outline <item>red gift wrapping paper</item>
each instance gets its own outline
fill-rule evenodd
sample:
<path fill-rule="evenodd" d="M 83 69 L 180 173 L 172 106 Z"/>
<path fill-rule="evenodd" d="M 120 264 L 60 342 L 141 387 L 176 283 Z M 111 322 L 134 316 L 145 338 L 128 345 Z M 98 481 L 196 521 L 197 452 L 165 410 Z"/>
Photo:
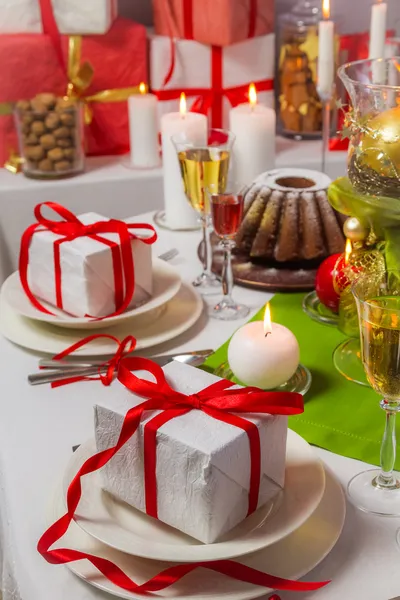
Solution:
<path fill-rule="evenodd" d="M 274 0 L 153 0 L 155 30 L 156 34 L 185 39 L 192 39 L 208 45 L 225 46 L 240 42 L 250 37 L 272 33 L 274 29 Z"/>
<path fill-rule="evenodd" d="M 39 93 L 49 91 L 61 96 L 66 93 L 67 77 L 60 64 L 50 38 L 42 34 L 0 35 L 0 78 L 2 82 L 0 89 L 0 164 L 5 164 L 11 149 L 17 150 L 17 142 L 12 115 L 1 115 L 1 105 L 23 99 L 30 99 Z M 108 33 L 101 36 L 84 36 L 82 44 L 82 62 L 89 61 L 95 70 L 92 83 L 85 94 L 90 95 L 103 90 L 136 86 L 142 82 L 147 82 L 147 43 L 145 27 L 127 19 L 118 18 Z M 127 102 L 91 103 L 94 118 L 85 131 L 87 155 L 123 154 L 129 151 L 129 130 Z M 68 37 L 62 36 L 63 53 L 67 61 Z"/>

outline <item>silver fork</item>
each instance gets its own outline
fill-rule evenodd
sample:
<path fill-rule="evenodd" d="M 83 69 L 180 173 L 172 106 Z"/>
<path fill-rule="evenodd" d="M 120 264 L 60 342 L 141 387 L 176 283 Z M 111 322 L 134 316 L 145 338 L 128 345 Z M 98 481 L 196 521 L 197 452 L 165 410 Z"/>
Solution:
<path fill-rule="evenodd" d="M 158 256 L 158 258 L 164 261 L 169 261 L 176 257 L 179 253 L 178 249 L 174 248 L 173 248 Z"/>

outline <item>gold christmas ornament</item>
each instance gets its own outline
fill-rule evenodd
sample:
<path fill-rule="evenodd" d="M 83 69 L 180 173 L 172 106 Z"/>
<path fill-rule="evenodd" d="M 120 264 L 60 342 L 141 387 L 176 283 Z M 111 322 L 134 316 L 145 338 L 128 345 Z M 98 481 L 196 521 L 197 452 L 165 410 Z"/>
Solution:
<path fill-rule="evenodd" d="M 343 226 L 343 230 L 345 237 L 353 242 L 361 242 L 366 240 L 369 233 L 369 229 L 363 225 L 358 218 L 354 217 L 349 217 L 345 222 Z"/>
<path fill-rule="evenodd" d="M 361 133 L 359 148 L 359 161 L 386 177 L 395 177 L 399 175 L 400 159 L 400 107 L 396 107 L 385 111 L 367 122 L 364 127 L 365 131 Z"/>

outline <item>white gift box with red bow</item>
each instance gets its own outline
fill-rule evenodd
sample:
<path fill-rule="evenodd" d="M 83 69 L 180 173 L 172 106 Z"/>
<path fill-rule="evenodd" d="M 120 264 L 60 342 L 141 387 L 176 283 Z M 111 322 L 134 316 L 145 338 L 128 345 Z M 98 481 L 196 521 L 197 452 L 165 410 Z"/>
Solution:
<path fill-rule="evenodd" d="M 240 428 L 213 418 L 200 410 L 192 410 L 182 416 L 174 418 L 166 423 L 157 431 L 156 444 L 156 470 L 158 519 L 205 543 L 211 543 L 245 519 L 249 505 L 250 471 L 250 446 L 246 432 Z M 144 427 L 159 411 L 146 411 L 136 432 L 107 464 L 102 470 L 103 489 L 118 498 L 145 513 L 144 474 Z M 257 425 L 261 446 L 261 468 L 258 508 L 272 499 L 284 486 L 287 426 L 287 417 L 267 414 L 254 416 L 245 414 L 243 418 Z M 125 416 L 129 409 L 142 403 L 143 399 L 130 392 L 117 381 L 113 385 L 113 393 L 95 407 L 95 434 L 97 450 L 102 451 L 116 445 Z M 196 393 L 220 379 L 199 369 L 173 361 L 163 369 L 169 384 L 173 389 L 187 395 Z M 136 376 L 149 379 L 148 375 L 135 372 Z"/>

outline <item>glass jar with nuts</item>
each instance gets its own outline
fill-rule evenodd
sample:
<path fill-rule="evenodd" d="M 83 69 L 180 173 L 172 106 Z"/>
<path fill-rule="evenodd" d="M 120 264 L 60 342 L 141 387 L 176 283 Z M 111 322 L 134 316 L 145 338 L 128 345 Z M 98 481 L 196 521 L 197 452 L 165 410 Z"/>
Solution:
<path fill-rule="evenodd" d="M 41 93 L 31 100 L 22 100 L 16 103 L 15 114 L 23 172 L 28 177 L 43 179 L 53 179 L 71 176 L 84 171 L 84 152 L 82 106 L 78 101 L 67 98 L 60 98 L 51 93 Z"/>

